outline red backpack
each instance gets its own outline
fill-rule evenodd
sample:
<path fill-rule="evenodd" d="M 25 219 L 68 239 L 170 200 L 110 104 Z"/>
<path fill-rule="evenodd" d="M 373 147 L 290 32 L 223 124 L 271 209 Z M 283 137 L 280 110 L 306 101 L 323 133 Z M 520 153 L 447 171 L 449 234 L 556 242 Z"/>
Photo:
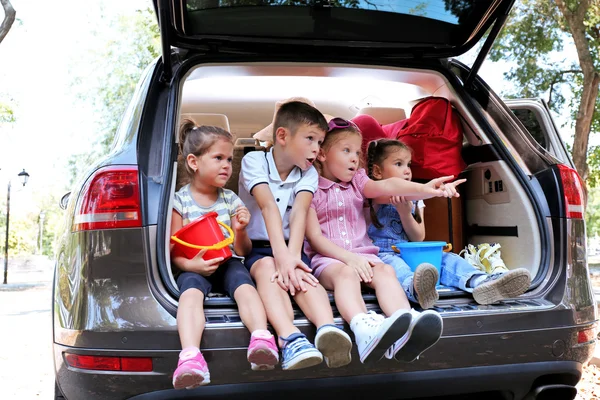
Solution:
<path fill-rule="evenodd" d="M 421 179 L 428 180 L 442 176 L 451 175 L 458 176 L 466 167 L 461 155 L 463 137 L 463 133 L 458 114 L 447 99 L 439 97 L 427 97 L 413 107 L 410 118 L 395 123 L 382 126 L 388 137 L 395 137 L 405 143 L 412 148 L 412 167 L 413 179 Z"/>

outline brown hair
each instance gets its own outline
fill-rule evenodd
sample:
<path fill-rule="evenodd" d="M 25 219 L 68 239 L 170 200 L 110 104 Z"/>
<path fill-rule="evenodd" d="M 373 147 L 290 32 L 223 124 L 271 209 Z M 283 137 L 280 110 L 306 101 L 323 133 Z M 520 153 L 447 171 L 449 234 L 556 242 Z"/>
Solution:
<path fill-rule="evenodd" d="M 191 178 L 194 174 L 194 172 L 187 163 L 187 157 L 190 153 L 198 157 L 205 153 L 219 140 L 223 140 L 229 142 L 234 143 L 234 136 L 226 130 L 219 127 L 202 125 L 198 127 L 191 119 L 186 119 L 181 124 L 179 132 L 179 146 L 180 154 L 183 159 L 186 171 Z"/>
<path fill-rule="evenodd" d="M 276 114 L 273 125 L 273 141 L 275 144 L 276 140 L 275 136 L 277 129 L 282 127 L 288 129 L 293 136 L 300 126 L 304 124 L 317 127 L 327 133 L 328 125 L 326 119 L 320 111 L 314 107 L 301 101 L 293 101 L 284 104 L 280 107 Z"/>
<path fill-rule="evenodd" d="M 343 134 L 356 134 L 362 138 L 362 134 L 359 128 L 355 124 L 351 124 L 347 127 L 343 128 L 336 128 L 331 130 L 326 133 L 324 140 L 320 147 L 321 151 L 326 152 L 338 141 L 344 137 Z M 314 164 L 320 175 L 322 172 L 322 165 L 319 160 L 315 160 Z M 364 167 L 362 157 L 359 157 L 359 168 Z"/>
<path fill-rule="evenodd" d="M 380 168 L 389 155 L 392 149 L 396 148 L 408 151 L 412 153 L 412 149 L 407 145 L 399 140 L 391 139 L 380 139 L 369 142 L 367 156 L 367 174 L 372 180 L 377 180 L 373 175 L 373 166 L 377 164 Z M 381 229 L 383 226 L 377 217 L 373 204 L 372 199 L 369 199 L 369 204 L 371 220 L 373 224 L 376 228 Z M 415 208 L 414 217 L 417 222 L 421 223 L 422 221 L 419 210 L 416 206 Z"/>

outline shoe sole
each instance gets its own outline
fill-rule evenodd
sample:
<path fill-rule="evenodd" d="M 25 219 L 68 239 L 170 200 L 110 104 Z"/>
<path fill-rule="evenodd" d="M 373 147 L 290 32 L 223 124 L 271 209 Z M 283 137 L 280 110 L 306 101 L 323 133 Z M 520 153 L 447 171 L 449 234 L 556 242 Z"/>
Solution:
<path fill-rule="evenodd" d="M 180 375 L 174 380 L 173 385 L 175 389 L 193 389 L 197 387 L 206 385 L 210 383 L 210 377 L 205 378 L 205 377 L 199 374 L 189 372 L 185 372 Z"/>
<path fill-rule="evenodd" d="M 258 349 L 248 355 L 247 359 L 251 364 L 252 370 L 270 370 L 274 368 L 274 366 L 278 364 L 278 357 L 273 352 L 268 349 Z"/>
<path fill-rule="evenodd" d="M 388 348 L 391 346 L 408 331 L 412 318 L 411 313 L 407 311 L 398 316 L 395 320 L 389 321 L 393 316 L 387 319 L 384 323 L 388 323 L 389 326 L 382 336 L 374 339 L 365 350 L 365 354 L 361 358 L 361 362 L 366 364 L 378 361 L 384 356 Z"/>
<path fill-rule="evenodd" d="M 300 369 L 307 368 L 317 365 L 323 362 L 323 357 L 321 353 L 317 351 L 308 351 L 298 355 L 293 359 L 287 362 L 282 364 L 282 370 L 296 370 Z"/>
<path fill-rule="evenodd" d="M 516 269 L 508 272 L 496 280 L 476 286 L 473 291 L 473 297 L 476 302 L 483 305 L 492 304 L 501 300 L 517 297 L 526 292 L 531 283 L 531 278 L 529 272 L 524 269 Z"/>
<path fill-rule="evenodd" d="M 413 283 L 417 298 L 422 309 L 429 309 L 438 301 L 439 297 L 436 287 L 439 276 L 437 269 L 432 264 L 424 263 L 418 266 L 414 274 Z"/>
<path fill-rule="evenodd" d="M 395 359 L 400 362 L 411 362 L 418 358 L 421 354 L 438 342 L 441 336 L 443 328 L 443 322 L 441 317 L 436 313 L 430 311 L 429 313 L 426 312 L 421 315 L 413 327 L 410 337 L 404 346 L 400 348 L 394 356 Z"/>
<path fill-rule="evenodd" d="M 351 355 L 352 343 L 351 339 L 340 330 L 336 328 L 332 328 L 336 330 L 327 331 L 320 335 L 315 340 L 315 346 L 322 354 L 327 366 L 330 368 L 338 368 L 347 365 L 351 362 Z"/>

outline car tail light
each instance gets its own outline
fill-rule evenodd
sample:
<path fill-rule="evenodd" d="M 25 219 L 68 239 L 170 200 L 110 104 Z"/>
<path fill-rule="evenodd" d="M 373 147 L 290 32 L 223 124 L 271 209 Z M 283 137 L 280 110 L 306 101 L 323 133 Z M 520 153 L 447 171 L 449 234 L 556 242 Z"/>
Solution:
<path fill-rule="evenodd" d="M 565 208 L 565 214 L 567 218 L 584 219 L 584 210 L 583 183 L 578 173 L 573 169 L 563 164 L 559 164 L 558 167 L 560 174 L 563 187 Z"/>
<path fill-rule="evenodd" d="M 138 372 L 151 372 L 153 368 L 152 362 L 152 358 L 146 357 L 109 357 L 103 356 L 81 355 L 66 353 L 65 358 L 69 365 L 76 368 L 92 370 L 117 371 Z"/>
<path fill-rule="evenodd" d="M 596 338 L 595 328 L 590 328 L 578 332 L 578 344 L 590 342 L 595 340 Z"/>
<path fill-rule="evenodd" d="M 73 227 L 73 231 L 141 227 L 141 220 L 138 170 L 136 166 L 112 166 L 99 169 L 88 179 L 79 197 L 75 212 Z"/>

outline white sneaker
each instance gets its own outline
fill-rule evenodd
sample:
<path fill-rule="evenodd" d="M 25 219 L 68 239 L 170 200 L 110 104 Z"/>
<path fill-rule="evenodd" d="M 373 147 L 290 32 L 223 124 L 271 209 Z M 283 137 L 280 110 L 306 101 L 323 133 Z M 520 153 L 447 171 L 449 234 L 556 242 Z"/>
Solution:
<path fill-rule="evenodd" d="M 392 347 L 386 353 L 386 358 L 394 357 L 397 361 L 406 362 L 411 362 L 419 358 L 420 355 L 435 344 L 440 339 L 443 328 L 443 321 L 439 313 L 432 310 L 427 310 L 421 313 L 411 310 L 413 314 L 412 321 L 408 330 L 404 336 L 394 343 Z"/>
<path fill-rule="evenodd" d="M 354 334 L 361 363 L 367 363 L 380 360 L 384 355 L 389 347 L 397 340 L 405 334 L 409 328 L 412 318 L 410 311 L 403 310 L 399 310 L 388 318 L 373 312 L 357 314 L 351 321 L 350 326 Z"/>

